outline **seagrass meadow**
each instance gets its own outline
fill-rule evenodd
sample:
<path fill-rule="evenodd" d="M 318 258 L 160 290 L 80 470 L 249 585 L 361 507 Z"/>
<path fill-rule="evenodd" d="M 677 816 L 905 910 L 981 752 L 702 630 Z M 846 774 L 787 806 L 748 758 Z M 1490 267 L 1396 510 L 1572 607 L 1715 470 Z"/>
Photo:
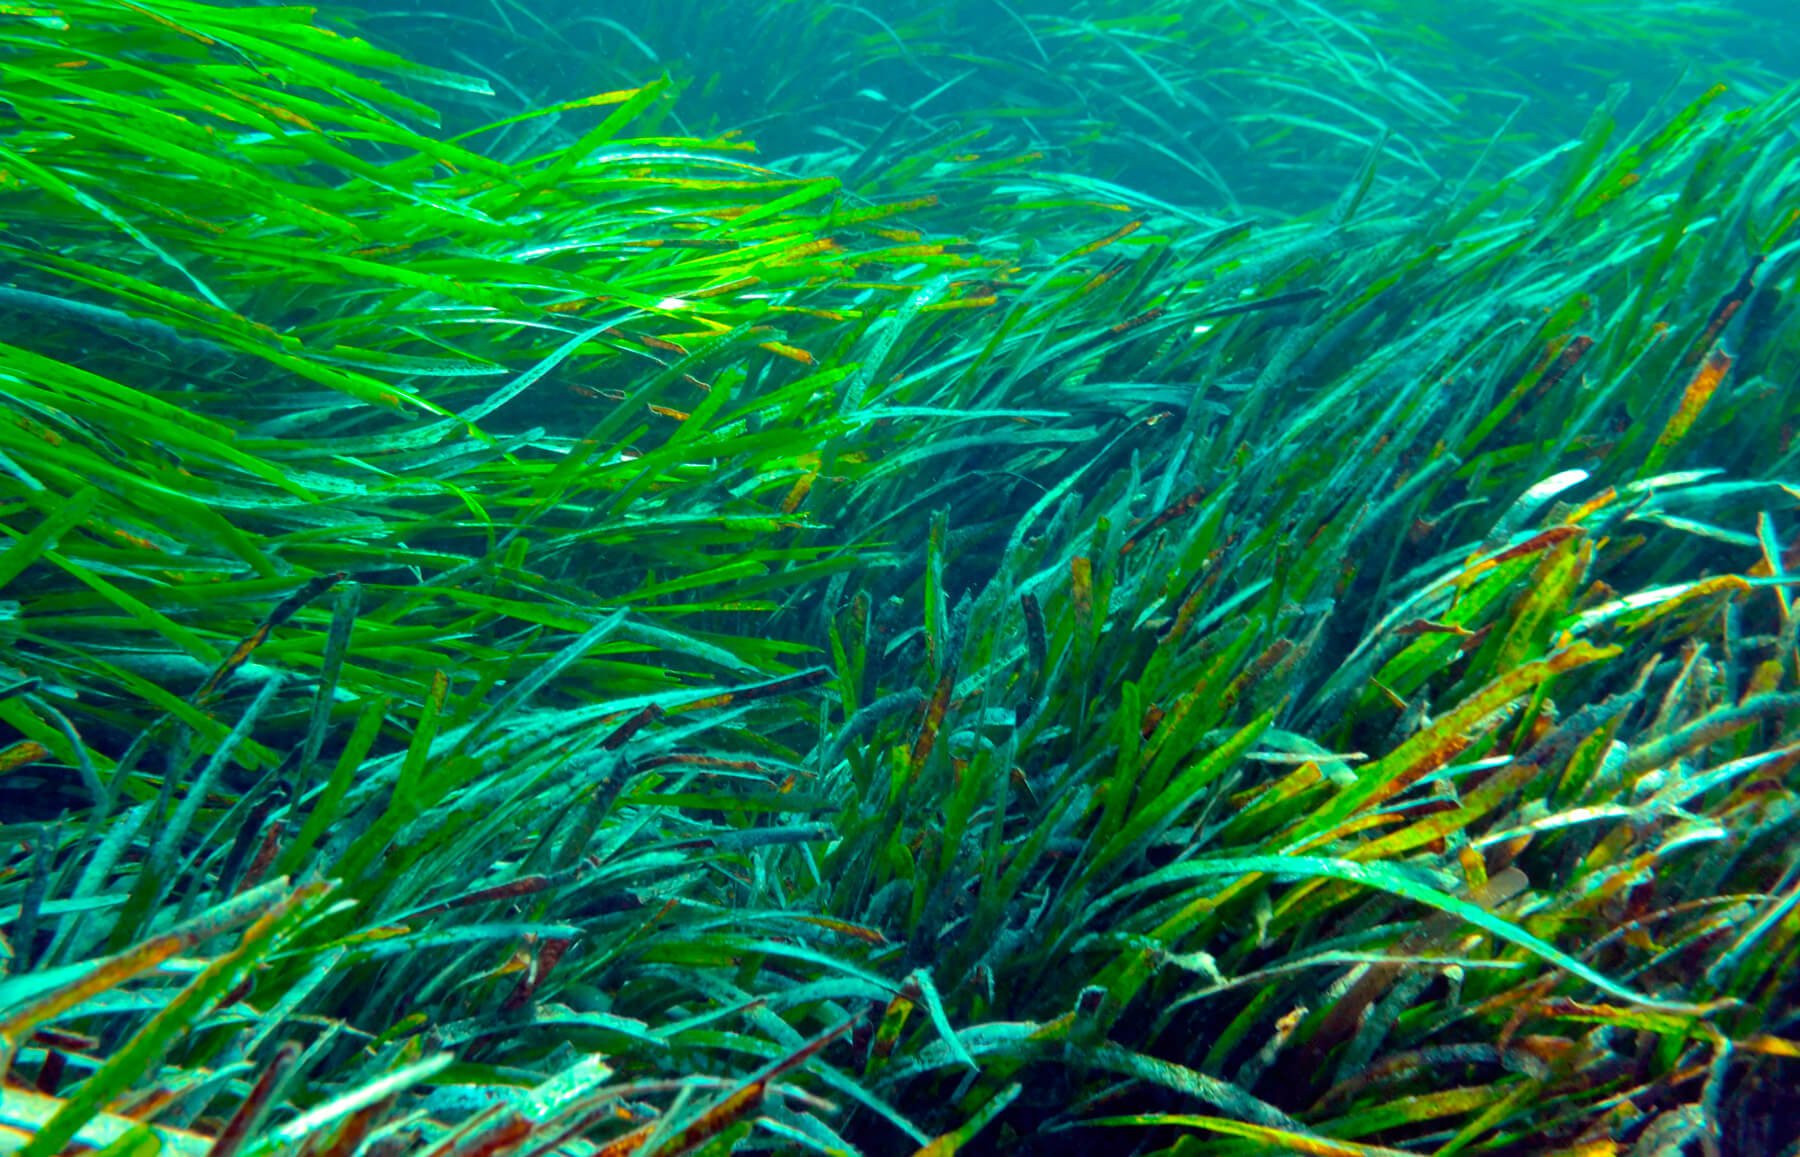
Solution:
<path fill-rule="evenodd" d="M 1800 1155 L 1800 322 L 1800 90 L 1750 46 L 1779 39 L 1724 3 L 1509 0 L 1454 28 L 1455 3 L 1188 0 L 870 4 L 745 0 L 727 28 L 703 1 L 342 11 L 156 0 L 6 0 L 0 34 L 0 1151 L 22 1153 L 647 1157 L 679 1154 Z"/>

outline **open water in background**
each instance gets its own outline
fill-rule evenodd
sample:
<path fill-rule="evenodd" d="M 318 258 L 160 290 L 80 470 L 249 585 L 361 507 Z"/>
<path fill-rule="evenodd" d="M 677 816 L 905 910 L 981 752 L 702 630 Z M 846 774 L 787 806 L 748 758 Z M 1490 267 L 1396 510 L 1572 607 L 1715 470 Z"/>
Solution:
<path fill-rule="evenodd" d="M 1018 32 L 1014 14 L 1082 17 L 1123 7 L 1067 0 L 867 1 L 853 6 L 823 0 L 394 0 L 395 8 L 372 8 L 360 27 L 379 42 L 440 67 L 497 78 L 498 102 L 445 106 L 452 127 L 471 127 L 514 111 L 642 83 L 667 71 L 687 86 L 676 107 L 676 131 L 701 134 L 741 128 L 764 158 L 809 173 L 833 172 L 832 142 L 869 138 L 894 109 L 921 99 L 944 82 L 944 67 L 915 67 L 895 59 L 871 62 L 849 75 L 829 58 L 855 59 L 878 24 L 932 35 L 938 47 L 983 54 L 991 43 Z M 1752 98 L 1800 77 L 1800 0 L 1381 0 L 1243 0 L 1240 10 L 1258 15 L 1325 13 L 1351 26 L 1370 29 L 1383 52 L 1410 67 L 1429 66 L 1434 41 L 1455 49 L 1455 68 L 1430 86 L 1463 109 L 1448 126 L 1393 124 L 1397 136 L 1430 152 L 1434 145 L 1467 154 L 1518 110 L 1511 127 L 1544 150 L 1575 135 L 1615 83 L 1631 87 L 1617 120 L 1627 130 L 1664 99 L 1678 104 L 1719 81 Z M 1323 171 L 1311 186 L 1292 163 L 1273 168 L 1190 106 L 1165 113 L 1185 148 L 1201 149 L 1251 210 L 1304 213 L 1329 203 L 1343 187 L 1341 171 Z M 1186 172 L 1127 142 L 1108 153 L 1105 141 L 1082 154 L 1095 173 L 1168 201 L 1210 210 L 1226 209 Z M 1044 97 L 1003 78 L 985 78 L 933 98 L 927 109 L 932 120 L 977 120 L 996 96 Z M 1552 32 L 1519 10 L 1576 15 L 1564 33 Z M 1195 93 L 1195 104 L 1230 117 L 1219 101 L 1254 97 L 1222 91 Z M 1386 117 L 1357 91 L 1333 91 L 1324 95 Z M 1213 0 L 1195 0 L 1196 24 L 1221 6 Z M 1732 18 L 1691 14 L 1730 2 Z M 797 29 L 792 39 L 766 34 L 769 27 Z M 805 29 L 824 29 L 824 53 Z M 421 94 L 443 106 L 442 92 Z M 1195 39 L 1217 41 L 1196 27 Z M 788 42 L 794 58 L 778 58 Z"/>

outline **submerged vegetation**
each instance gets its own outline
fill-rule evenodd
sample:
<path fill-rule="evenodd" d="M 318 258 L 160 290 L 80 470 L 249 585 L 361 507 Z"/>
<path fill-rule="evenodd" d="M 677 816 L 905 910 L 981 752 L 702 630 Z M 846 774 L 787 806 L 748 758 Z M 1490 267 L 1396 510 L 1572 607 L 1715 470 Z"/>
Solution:
<path fill-rule="evenodd" d="M 1561 141 L 1523 134 L 1501 99 L 1487 127 L 1414 57 L 1396 5 L 1374 3 L 1356 28 L 1311 5 L 1241 4 L 1179 26 L 1171 3 L 1058 18 L 1011 7 L 979 60 L 922 14 L 767 90 L 776 157 L 728 130 L 759 113 L 702 76 L 662 76 L 648 16 L 629 55 L 586 60 L 604 85 L 557 101 L 398 57 L 302 9 L 72 0 L 7 8 L 0 35 L 0 1144 L 26 1152 L 567 1154 L 1103 1152 L 1234 1154 L 1799 1152 L 1800 1055 L 1800 740 L 1795 279 L 1800 246 L 1800 89 L 1710 87 L 1632 115 L 1617 88 Z M 817 95 L 900 66 L 956 86 L 949 112 L 870 88 L 868 119 L 792 137 Z M 1188 197 L 1133 191 L 1150 156 L 1191 176 Z M 755 28 L 816 35 L 797 4 L 768 0 Z M 1520 4 L 1518 21 L 1601 19 L 1609 6 Z"/>

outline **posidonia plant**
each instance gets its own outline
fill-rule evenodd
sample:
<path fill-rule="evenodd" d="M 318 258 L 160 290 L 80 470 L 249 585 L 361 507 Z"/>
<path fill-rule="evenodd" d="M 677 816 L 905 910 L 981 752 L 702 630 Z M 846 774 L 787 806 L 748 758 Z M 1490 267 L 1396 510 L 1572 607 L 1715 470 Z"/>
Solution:
<path fill-rule="evenodd" d="M 1365 140 L 1318 211 L 1266 219 L 1135 193 L 1050 157 L 957 131 L 869 130 L 807 172 L 732 138 L 682 136 L 671 82 L 652 77 L 467 129 L 434 129 L 423 85 L 475 108 L 485 81 L 411 65 L 299 10 L 89 2 L 15 10 L 0 27 L 0 533 L 0 865 L 0 1125 L 23 1152 L 340 1153 L 1055 1152 L 1079 1145 L 1140 1153 L 1781 1152 L 1794 1082 L 1794 519 L 1795 92 L 1735 104 L 1716 89 L 1622 130 L 1617 96 L 1574 141 L 1527 158 L 1471 141 L 1454 195 L 1411 197 L 1388 138 Z"/>

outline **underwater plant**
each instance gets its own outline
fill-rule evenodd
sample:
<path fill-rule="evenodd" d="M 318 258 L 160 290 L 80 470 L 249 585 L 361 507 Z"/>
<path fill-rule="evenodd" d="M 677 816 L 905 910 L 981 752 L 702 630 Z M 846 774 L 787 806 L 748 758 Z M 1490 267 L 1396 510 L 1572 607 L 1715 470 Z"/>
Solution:
<path fill-rule="evenodd" d="M 487 81 L 412 63 L 298 9 L 78 1 L 17 9 L 0 28 L 0 820 L 0 1135 L 21 1152 L 344 1153 L 1057 1152 L 1080 1145 L 1144 1153 L 1783 1152 L 1795 1064 L 1795 491 L 1789 480 L 1800 330 L 1792 324 L 1800 90 L 1741 100 L 1712 88 L 1622 130 L 1616 90 L 1570 142 L 1465 141 L 1452 187 L 1423 198 L 1396 134 L 1359 136 L 1313 209 L 1251 216 L 1225 198 L 1150 197 L 1083 165 L 1082 128 L 1046 120 L 1047 151 L 984 129 L 979 100 L 939 125 L 867 123 L 809 170 L 679 125 L 675 78 L 652 78 L 446 130 L 423 93 L 482 108 Z M 1082 30 L 1024 21 L 1044 50 L 1114 53 L 1126 75 L 1189 49 L 1089 15 Z M 856 43 L 870 67 L 930 45 L 914 25 Z"/>

